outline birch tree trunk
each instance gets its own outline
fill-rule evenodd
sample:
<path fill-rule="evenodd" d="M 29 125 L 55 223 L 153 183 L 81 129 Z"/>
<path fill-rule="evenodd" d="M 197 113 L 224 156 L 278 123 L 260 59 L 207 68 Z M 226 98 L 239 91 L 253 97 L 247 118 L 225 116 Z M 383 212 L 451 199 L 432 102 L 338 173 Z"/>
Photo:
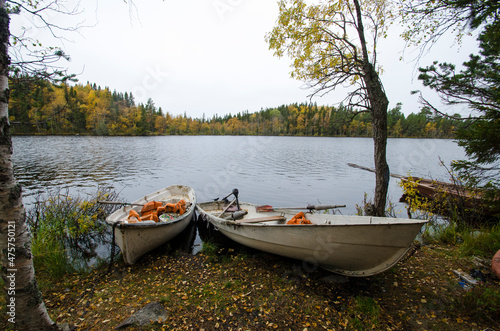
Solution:
<path fill-rule="evenodd" d="M 9 92 L 8 83 L 8 68 L 10 61 L 8 53 L 9 34 L 9 18 L 6 8 L 5 0 L 0 0 L 0 247 L 1 253 L 2 277 L 5 282 L 4 289 L 6 296 L 8 323 L 16 329 L 23 330 L 43 330 L 58 329 L 57 325 L 52 321 L 48 314 L 36 281 L 31 251 L 30 233 L 26 223 L 24 206 L 22 201 L 21 188 L 14 178 L 12 162 L 12 143 L 10 133 L 10 127 L 8 111 Z"/>

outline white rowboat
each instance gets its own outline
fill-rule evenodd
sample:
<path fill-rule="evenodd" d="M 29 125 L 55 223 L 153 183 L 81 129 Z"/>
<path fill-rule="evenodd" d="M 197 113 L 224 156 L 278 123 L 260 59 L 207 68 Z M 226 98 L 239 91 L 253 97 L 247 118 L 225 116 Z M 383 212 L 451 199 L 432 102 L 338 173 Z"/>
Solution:
<path fill-rule="evenodd" d="M 193 216 L 196 203 L 196 198 L 194 190 L 187 186 L 177 185 L 173 185 L 148 195 L 131 203 L 116 211 L 106 218 L 106 222 L 114 227 L 115 242 L 121 249 L 124 260 L 126 264 L 134 264 L 141 256 L 159 246 L 168 242 L 180 233 L 187 227 Z M 187 209 L 183 214 L 170 220 L 166 221 L 160 220 L 157 224 L 153 221 L 144 221 L 136 223 L 129 223 L 125 221 L 129 215 L 131 209 L 140 212 L 141 206 L 151 201 L 160 201 L 164 203 L 178 203 L 183 198 L 187 204 Z"/>
<path fill-rule="evenodd" d="M 226 236 L 243 245 L 271 253 L 304 261 L 305 263 L 320 266 L 330 271 L 347 276 L 362 277 L 378 274 L 392 267 L 407 253 L 426 220 L 360 216 L 348 216 L 319 213 L 306 213 L 306 217 L 314 224 L 291 225 L 285 224 L 298 212 L 287 209 L 275 209 L 270 212 L 259 212 L 256 205 L 248 203 L 240 202 L 240 209 L 248 213 L 241 218 L 233 221 L 230 212 L 222 213 L 226 205 L 222 201 L 197 204 L 197 212 Z"/>

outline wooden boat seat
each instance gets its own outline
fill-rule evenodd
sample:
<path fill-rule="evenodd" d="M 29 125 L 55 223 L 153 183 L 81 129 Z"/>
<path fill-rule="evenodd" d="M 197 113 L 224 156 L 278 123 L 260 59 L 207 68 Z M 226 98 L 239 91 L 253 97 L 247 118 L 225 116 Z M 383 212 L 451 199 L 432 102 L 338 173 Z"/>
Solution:
<path fill-rule="evenodd" d="M 241 223 L 255 223 L 273 221 L 284 221 L 287 219 L 283 216 L 265 216 L 267 217 L 249 218 L 250 219 L 237 220 L 234 222 Z"/>

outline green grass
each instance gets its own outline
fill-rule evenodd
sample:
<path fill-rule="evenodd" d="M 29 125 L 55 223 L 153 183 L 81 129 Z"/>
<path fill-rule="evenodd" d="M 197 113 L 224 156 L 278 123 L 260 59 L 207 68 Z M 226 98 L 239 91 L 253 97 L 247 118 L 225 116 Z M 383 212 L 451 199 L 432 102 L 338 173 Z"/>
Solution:
<path fill-rule="evenodd" d="M 466 256 L 470 256 L 474 255 L 481 256 L 487 258 L 491 258 L 500 248 L 500 223 L 492 227 L 482 227 L 477 230 L 473 230 L 465 231 L 462 234 L 463 242 L 460 246 L 460 252 Z"/>
<path fill-rule="evenodd" d="M 32 251 L 35 269 L 39 273 L 43 273 L 51 275 L 54 278 L 59 278 L 66 274 L 74 271 L 74 269 L 68 258 L 68 255 L 66 249 L 61 241 L 56 237 L 56 233 L 52 232 L 48 229 L 42 229 L 38 234 L 36 238 L 32 239 Z"/>
<path fill-rule="evenodd" d="M 455 312 L 459 313 L 458 316 L 465 313 L 473 315 L 477 319 L 497 321 L 500 316 L 499 312 L 500 306 L 500 288 L 497 286 L 488 287 L 478 286 L 463 294 L 460 298 L 455 298 L 454 307 Z"/>
<path fill-rule="evenodd" d="M 353 314 L 354 316 L 351 321 L 353 326 L 355 330 L 376 329 L 380 324 L 379 319 L 381 311 L 380 305 L 376 302 L 374 298 L 365 296 L 356 296 L 355 299 L 355 305 Z"/>
<path fill-rule="evenodd" d="M 427 225 L 422 235 L 423 241 L 436 244 L 442 244 L 458 246 L 462 256 L 477 256 L 489 259 L 500 249 L 500 224 L 489 226 L 484 225 L 478 228 L 474 228 L 464 224 L 459 224 L 455 222 L 450 223 L 434 224 Z"/>
<path fill-rule="evenodd" d="M 216 260 L 217 260 L 217 254 L 219 250 L 219 246 L 215 243 L 209 240 L 205 241 L 203 241 L 202 246 L 200 253 L 208 257 L 210 263 Z"/>

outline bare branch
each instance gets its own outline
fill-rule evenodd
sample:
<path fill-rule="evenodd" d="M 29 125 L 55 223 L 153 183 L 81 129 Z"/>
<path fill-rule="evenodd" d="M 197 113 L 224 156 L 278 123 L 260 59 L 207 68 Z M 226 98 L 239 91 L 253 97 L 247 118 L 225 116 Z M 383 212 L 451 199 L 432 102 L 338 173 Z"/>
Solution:
<path fill-rule="evenodd" d="M 422 95 L 421 91 L 414 91 L 414 93 L 419 93 L 419 102 L 425 106 L 429 107 L 433 112 L 438 114 L 446 118 L 448 118 L 454 120 L 466 121 L 467 120 L 479 120 L 483 118 L 481 117 L 471 117 L 471 116 L 464 118 L 460 118 L 453 116 L 448 115 L 448 114 L 441 111 L 433 105 L 426 99 Z"/>
<path fill-rule="evenodd" d="M 41 42 L 27 35 L 28 28 L 22 27 L 21 34 L 17 35 L 11 32 L 11 44 L 10 51 L 12 60 L 11 69 L 17 75 L 22 74 L 41 77 L 59 79 L 65 79 L 72 76 L 67 74 L 65 67 L 55 65 L 61 59 L 69 60 L 69 56 L 64 53 L 59 47 L 43 46 Z M 49 35 L 59 40 L 69 40 L 64 37 L 64 33 L 69 32 L 77 32 L 80 28 L 84 27 L 83 21 L 72 26 L 62 26 L 55 24 L 47 19 L 52 15 L 56 15 L 77 16 L 83 12 L 79 6 L 79 2 L 69 7 L 66 6 L 66 1 L 60 0 L 52 0 L 45 3 L 35 2 L 29 2 L 10 0 L 5 1 L 16 8 L 14 14 L 19 15 L 26 15 L 30 16 L 29 21 L 34 29 L 48 31 Z"/>

